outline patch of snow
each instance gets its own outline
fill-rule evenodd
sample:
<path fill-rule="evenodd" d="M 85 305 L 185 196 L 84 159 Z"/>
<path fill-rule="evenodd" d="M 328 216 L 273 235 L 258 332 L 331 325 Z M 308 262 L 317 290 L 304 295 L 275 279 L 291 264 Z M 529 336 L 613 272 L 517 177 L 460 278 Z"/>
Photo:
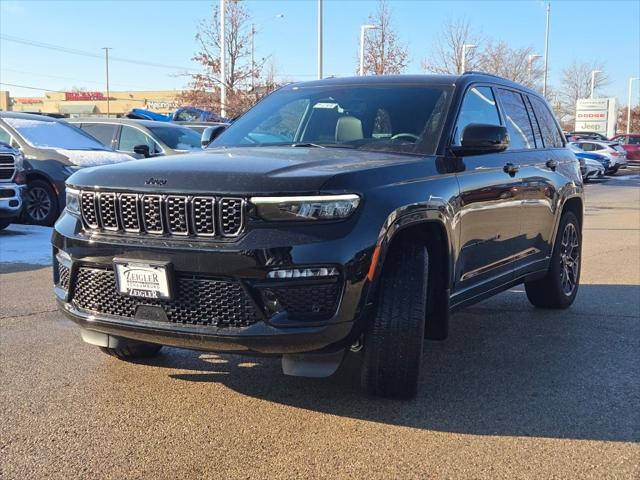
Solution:
<path fill-rule="evenodd" d="M 65 156 L 74 164 L 81 167 L 86 167 L 119 163 L 134 160 L 133 157 L 123 153 L 98 150 L 80 150 L 54 149 L 60 154 Z"/>
<path fill-rule="evenodd" d="M 25 264 L 48 265 L 52 263 L 52 253 L 50 240 L 51 238 L 52 228 L 32 225 L 23 225 L 13 224 L 0 232 L 0 263 L 14 263 Z"/>

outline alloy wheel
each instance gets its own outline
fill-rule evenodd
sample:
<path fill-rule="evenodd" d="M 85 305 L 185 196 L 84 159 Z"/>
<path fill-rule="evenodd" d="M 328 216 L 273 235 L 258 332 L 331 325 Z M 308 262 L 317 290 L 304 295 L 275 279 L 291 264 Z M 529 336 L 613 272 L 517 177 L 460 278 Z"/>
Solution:
<path fill-rule="evenodd" d="M 562 290 L 565 296 L 570 296 L 576 288 L 580 263 L 580 248 L 578 234 L 576 228 L 572 223 L 568 223 L 565 227 L 562 237 L 560 248 L 560 258 L 561 268 L 560 273 Z"/>
<path fill-rule="evenodd" d="M 50 214 L 52 206 L 52 202 L 47 191 L 41 187 L 36 186 L 31 188 L 27 191 L 25 201 L 27 214 L 33 219 L 37 221 L 42 221 Z"/>

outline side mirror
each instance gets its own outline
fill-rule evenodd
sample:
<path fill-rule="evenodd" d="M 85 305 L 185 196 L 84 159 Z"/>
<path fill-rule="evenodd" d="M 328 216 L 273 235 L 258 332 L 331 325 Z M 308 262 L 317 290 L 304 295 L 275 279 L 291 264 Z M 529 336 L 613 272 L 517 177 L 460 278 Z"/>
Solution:
<path fill-rule="evenodd" d="M 206 128 L 203 132 L 201 138 L 201 144 L 202 148 L 205 148 L 226 129 L 229 125 L 218 125 L 212 126 Z"/>
<path fill-rule="evenodd" d="M 497 125 L 479 124 L 468 124 L 462 132 L 461 146 L 451 146 L 451 151 L 454 155 L 459 157 L 473 155 L 477 155 L 502 152 L 508 148 L 509 144 L 509 137 L 506 127 Z"/>
<path fill-rule="evenodd" d="M 143 145 L 138 145 L 134 146 L 133 150 L 136 154 L 145 156 L 143 157 L 148 159 L 151 155 L 150 154 L 150 149 L 148 145 L 141 144 Z"/>

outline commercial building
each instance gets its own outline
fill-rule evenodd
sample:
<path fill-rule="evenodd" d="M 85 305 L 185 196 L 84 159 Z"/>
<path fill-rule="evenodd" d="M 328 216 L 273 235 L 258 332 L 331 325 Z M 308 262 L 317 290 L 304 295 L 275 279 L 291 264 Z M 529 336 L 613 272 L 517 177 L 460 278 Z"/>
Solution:
<path fill-rule="evenodd" d="M 120 117 L 134 108 L 142 108 L 161 113 L 171 113 L 181 106 L 180 96 L 183 91 L 173 90 L 166 91 L 111 91 L 108 99 L 105 92 L 91 91 L 48 92 L 42 97 L 12 97 L 9 91 L 0 91 L 0 111 L 12 111 L 62 115 L 66 117 L 84 116 L 105 116 L 109 113 L 112 117 Z"/>

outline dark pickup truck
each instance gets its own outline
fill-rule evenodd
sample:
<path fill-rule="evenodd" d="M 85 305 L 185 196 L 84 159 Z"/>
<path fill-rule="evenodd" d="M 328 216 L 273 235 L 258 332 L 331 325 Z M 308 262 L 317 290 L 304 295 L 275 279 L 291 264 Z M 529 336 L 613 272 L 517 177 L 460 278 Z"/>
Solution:
<path fill-rule="evenodd" d="M 61 310 L 81 327 L 82 339 L 123 360 L 155 355 L 163 345 L 201 350 L 279 355 L 286 375 L 331 376 L 347 354 L 361 357 L 363 387 L 372 394 L 409 399 L 417 390 L 424 339 L 446 339 L 450 312 L 522 283 L 533 306 L 565 309 L 573 303 L 579 284 L 584 192 L 578 162 L 568 148 L 547 102 L 535 91 L 492 75 L 471 72 L 458 76 L 386 76 L 330 79 L 289 85 L 268 96 L 216 137 L 205 151 L 172 158 L 158 158 L 80 170 L 67 180 L 66 208 L 53 233 L 55 293 Z"/>

